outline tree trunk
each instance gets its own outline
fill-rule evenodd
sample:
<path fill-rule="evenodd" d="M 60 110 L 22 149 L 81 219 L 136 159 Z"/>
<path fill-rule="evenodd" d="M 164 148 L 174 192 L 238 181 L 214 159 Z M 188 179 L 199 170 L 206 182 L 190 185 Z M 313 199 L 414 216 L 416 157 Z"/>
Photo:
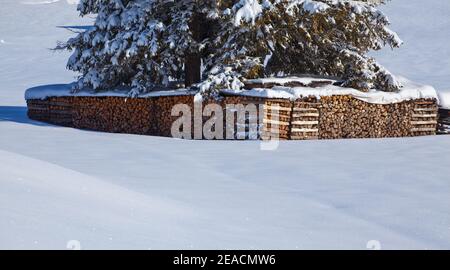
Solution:
<path fill-rule="evenodd" d="M 188 87 L 192 85 L 201 81 L 201 57 L 200 52 L 192 52 L 187 54 L 185 58 L 185 87 Z M 202 22 L 199 14 L 194 14 L 192 19 L 190 23 L 190 29 L 192 33 L 194 41 L 201 42 L 202 33 L 201 32 L 201 24 Z"/>
<path fill-rule="evenodd" d="M 185 86 L 188 87 L 201 81 L 201 58 L 199 53 L 195 54 L 190 53 L 192 54 L 187 55 L 185 59 Z"/>

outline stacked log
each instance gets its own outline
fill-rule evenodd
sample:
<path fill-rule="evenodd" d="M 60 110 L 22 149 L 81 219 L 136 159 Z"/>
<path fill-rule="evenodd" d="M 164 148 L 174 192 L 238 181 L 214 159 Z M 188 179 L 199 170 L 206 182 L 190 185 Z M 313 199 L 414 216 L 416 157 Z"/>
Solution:
<path fill-rule="evenodd" d="M 320 102 L 315 98 L 306 98 L 294 101 L 294 104 L 292 114 L 291 130 L 290 139 L 295 140 L 319 139 L 319 130 Z"/>
<path fill-rule="evenodd" d="M 263 121 L 264 117 L 262 108 L 266 102 L 264 98 L 240 96 L 226 96 L 220 101 L 219 105 L 223 107 L 224 125 L 224 134 L 223 138 L 227 138 L 227 131 L 233 130 L 233 139 L 242 140 L 247 140 L 251 139 L 253 140 L 260 139 L 263 131 Z M 256 114 L 251 114 L 251 111 L 246 112 L 243 119 L 239 118 L 238 114 L 235 110 L 231 109 L 229 105 L 235 105 L 234 106 L 239 105 L 250 110 L 256 109 Z M 227 122 L 227 117 L 225 116 L 233 114 L 233 121 L 230 123 Z M 207 101 L 206 104 L 209 104 L 215 101 Z M 208 120 L 206 117 L 203 122 Z M 247 106 L 254 106 L 252 108 Z"/>
<path fill-rule="evenodd" d="M 424 122 L 415 120 L 416 115 L 414 109 L 422 109 L 426 107 L 435 108 L 436 104 L 436 100 L 414 100 L 391 104 L 371 104 L 357 99 L 350 96 L 330 96 L 321 98 L 321 104 L 319 124 L 319 138 L 324 139 L 351 138 L 370 138 L 393 137 L 400 137 L 424 135 L 429 135 L 433 134 L 432 126 L 435 130 L 436 125 L 431 122 L 430 118 L 425 118 Z M 416 128 L 428 128 L 425 130 Z"/>
<path fill-rule="evenodd" d="M 74 127 L 82 129 L 96 130 L 105 132 L 118 133 L 148 134 L 148 119 L 150 114 L 149 110 L 151 101 L 144 99 L 130 99 L 118 97 L 100 97 L 96 98 L 86 97 L 77 97 L 74 102 L 73 113 L 73 117 Z"/>
<path fill-rule="evenodd" d="M 147 99 L 150 100 L 148 105 L 149 113 L 149 117 L 145 119 L 149 128 L 148 133 L 146 134 L 157 136 L 172 137 L 172 133 L 171 131 L 173 122 L 177 120 L 181 116 L 173 116 L 171 115 L 173 107 L 179 104 L 185 104 L 191 107 L 191 116 L 193 120 L 194 115 L 193 110 L 194 96 L 190 95 L 182 95 L 180 96 L 168 96 L 154 97 Z M 191 133 L 193 134 L 193 123 L 191 129 Z M 194 137 L 192 134 L 192 139 Z"/>
<path fill-rule="evenodd" d="M 205 100 L 201 105 L 203 109 L 209 104 L 216 104 L 222 107 L 224 133 L 222 139 L 268 139 L 276 137 L 283 139 L 327 139 L 350 138 L 374 138 L 431 135 L 435 134 L 438 121 L 436 100 L 428 99 L 420 99 L 385 105 L 368 103 L 349 96 L 331 96 L 318 98 L 308 97 L 293 101 L 285 99 L 269 99 L 240 96 L 225 96 L 218 100 Z M 43 100 L 28 100 L 28 116 L 33 119 L 60 125 L 107 132 L 140 134 L 172 137 L 172 124 L 181 116 L 171 116 L 172 108 L 178 104 L 186 104 L 190 109 L 192 119 L 190 132 L 192 138 L 199 139 L 204 138 L 201 132 L 200 137 L 196 136 L 194 114 L 194 96 L 189 95 L 143 98 L 107 97 L 54 97 Z M 227 105 L 255 106 L 257 114 L 245 113 L 243 121 L 234 114 L 234 121 L 227 123 Z M 449 111 L 441 110 L 440 132 L 447 132 L 450 124 Z M 210 117 L 201 115 L 200 132 L 204 124 Z M 228 129 L 232 131 L 231 138 L 227 133 Z"/>
<path fill-rule="evenodd" d="M 41 121 L 57 125 L 64 126 L 73 126 L 72 116 L 73 98 L 69 97 L 54 97 L 44 100 L 40 100 L 36 99 L 27 101 L 28 112 L 28 117 L 34 120 Z"/>
<path fill-rule="evenodd" d="M 411 117 L 411 130 L 412 136 L 418 136 L 435 135 L 437 130 L 436 129 L 438 117 L 438 108 L 435 101 L 431 100 L 421 100 L 414 102 L 414 108 Z"/>
<path fill-rule="evenodd" d="M 450 109 L 445 109 L 441 108 L 443 109 L 439 109 L 439 113 L 438 130 L 438 134 L 450 134 Z"/>
<path fill-rule="evenodd" d="M 292 102 L 288 100 L 278 99 L 267 99 L 264 105 L 263 124 L 265 125 L 263 126 L 262 139 L 267 140 L 275 138 L 284 139 L 289 139 L 291 130 L 291 120 L 292 116 L 293 106 Z"/>

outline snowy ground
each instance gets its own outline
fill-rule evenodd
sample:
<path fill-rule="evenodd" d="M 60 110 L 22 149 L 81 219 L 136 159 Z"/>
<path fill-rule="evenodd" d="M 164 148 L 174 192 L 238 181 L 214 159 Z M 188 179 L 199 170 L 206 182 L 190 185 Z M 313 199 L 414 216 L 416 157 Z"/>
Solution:
<path fill-rule="evenodd" d="M 392 0 L 382 9 L 389 17 L 392 24 L 392 28 L 398 33 L 405 43 L 401 48 L 393 50 L 386 49 L 379 53 L 374 54 L 383 65 L 396 74 L 409 78 L 424 84 L 429 84 L 440 90 L 450 90 L 450 53 L 449 38 L 450 16 L 448 16 L 450 9 L 450 1 L 442 0 L 429 0 L 425 1 L 415 0 Z"/>
<path fill-rule="evenodd" d="M 48 248 L 65 249 L 70 240 L 80 241 L 82 249 L 105 248 L 153 249 L 160 248 L 300 248 L 341 248 L 364 249 L 369 240 L 379 240 L 382 248 L 433 249 L 450 249 L 450 136 L 395 139 L 282 142 L 278 150 L 271 152 L 260 151 L 259 142 L 227 142 L 187 141 L 141 136 L 99 133 L 52 126 L 27 119 L 23 96 L 24 89 L 38 85 L 70 82 L 74 75 L 64 70 L 67 53 L 53 53 L 47 50 L 58 40 L 63 40 L 71 34 L 55 26 L 79 25 L 89 23 L 78 18 L 73 6 L 64 1 L 2 0 L 0 17 L 0 249 L 39 249 Z M 450 52 L 447 45 L 450 37 L 445 35 L 450 26 L 448 1 L 394 0 L 385 9 L 407 45 L 396 53 L 383 52 L 377 57 L 391 70 L 422 83 L 433 85 L 439 89 L 450 89 Z"/>

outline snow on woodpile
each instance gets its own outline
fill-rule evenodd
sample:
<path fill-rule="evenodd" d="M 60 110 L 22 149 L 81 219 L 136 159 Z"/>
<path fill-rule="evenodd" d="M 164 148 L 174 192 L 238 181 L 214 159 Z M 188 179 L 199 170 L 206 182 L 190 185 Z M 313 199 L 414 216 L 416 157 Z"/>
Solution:
<path fill-rule="evenodd" d="M 422 85 L 408 80 L 402 77 L 398 77 L 399 81 L 405 86 L 398 92 L 388 92 L 373 90 L 367 92 L 363 92 L 356 89 L 342 87 L 334 85 L 336 80 L 326 78 L 304 77 L 286 77 L 282 78 L 265 78 L 250 80 L 246 81 L 247 90 L 231 90 L 233 89 L 222 90 L 223 93 L 227 94 L 266 98 L 297 99 L 305 97 L 315 97 L 319 99 L 324 96 L 343 95 L 348 95 L 363 101 L 376 104 L 387 104 L 400 102 L 414 99 L 431 98 L 439 100 L 438 94 L 432 86 Z M 44 99 L 48 97 L 79 96 L 91 96 L 102 97 L 106 96 L 121 97 L 127 97 L 129 94 L 129 89 L 118 89 L 100 92 L 96 92 L 92 90 L 81 90 L 73 93 L 71 89 L 72 84 L 60 84 L 58 85 L 49 85 L 36 87 L 28 89 L 25 94 L 25 100 L 36 99 Z M 141 98 L 163 96 L 194 95 L 197 91 L 185 89 L 156 91 L 136 96 Z M 440 105 L 450 107 L 449 98 L 450 94 L 441 94 L 440 98 L 445 102 Z"/>
<path fill-rule="evenodd" d="M 336 81 L 328 79 L 289 77 L 291 78 L 274 78 L 255 80 L 250 81 L 256 83 L 266 84 L 271 86 L 275 84 L 279 86 L 255 88 L 248 90 L 226 90 L 225 92 L 229 94 L 234 94 L 258 97 L 293 99 L 312 96 L 318 98 L 325 96 L 342 95 L 349 95 L 360 100 L 370 103 L 379 104 L 385 104 L 396 103 L 408 100 L 427 98 L 433 98 L 439 100 L 436 90 L 432 86 L 422 85 L 411 81 L 402 77 L 397 77 L 399 81 L 403 84 L 403 88 L 397 92 L 388 92 L 373 90 L 368 92 L 364 92 L 351 88 L 347 88 L 334 85 Z M 283 85 L 290 84 L 297 83 L 307 85 L 294 87 Z M 325 83 L 329 80 L 329 84 Z"/>
<path fill-rule="evenodd" d="M 450 109 L 450 90 L 446 91 L 439 91 L 438 94 L 439 99 L 440 103 L 439 102 L 440 107 L 446 109 Z"/>
<path fill-rule="evenodd" d="M 247 85 L 255 85 L 259 84 L 268 85 L 280 85 L 284 86 L 296 84 L 299 86 L 307 86 L 316 83 L 321 83 L 332 84 L 336 82 L 336 81 L 337 80 L 318 77 L 319 78 L 311 77 L 302 77 L 288 76 L 290 77 L 272 78 L 263 78 L 247 80 L 245 83 L 247 89 Z"/>
<path fill-rule="evenodd" d="M 95 97 L 129 97 L 129 89 L 126 88 L 122 89 L 115 89 L 106 91 L 98 92 L 90 89 L 80 90 L 76 92 L 72 91 L 72 84 L 56 84 L 54 85 L 45 85 L 31 88 L 26 90 L 25 95 L 25 100 L 38 99 L 44 99 L 50 97 L 63 97 L 67 96 L 88 97 L 90 96 Z M 147 97 L 168 96 L 193 95 L 196 93 L 186 89 L 178 89 L 174 90 L 156 91 L 140 95 L 139 97 L 143 98 Z"/>

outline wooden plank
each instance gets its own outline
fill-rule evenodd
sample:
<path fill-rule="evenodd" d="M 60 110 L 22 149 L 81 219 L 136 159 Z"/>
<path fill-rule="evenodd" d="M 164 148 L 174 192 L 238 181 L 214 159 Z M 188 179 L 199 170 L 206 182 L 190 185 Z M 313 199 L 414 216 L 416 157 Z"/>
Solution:
<path fill-rule="evenodd" d="M 437 124 L 437 121 L 433 120 L 434 121 L 411 121 L 411 124 L 414 125 L 424 125 L 433 124 Z"/>
<path fill-rule="evenodd" d="M 414 104 L 419 105 L 433 105 L 436 103 L 433 101 L 415 101 Z"/>
<path fill-rule="evenodd" d="M 319 123 L 319 121 L 292 121 L 292 124 L 295 125 L 318 125 Z"/>
<path fill-rule="evenodd" d="M 294 112 L 316 112 L 319 110 L 316 108 L 301 108 L 295 107 L 293 108 Z"/>
<path fill-rule="evenodd" d="M 436 112 L 439 110 L 435 108 L 414 108 L 414 111 L 421 112 Z"/>
<path fill-rule="evenodd" d="M 280 107 L 270 106 L 266 106 L 264 107 L 265 111 L 271 110 L 269 111 L 289 111 L 289 112 L 293 110 L 291 108 L 279 106 Z"/>
<path fill-rule="evenodd" d="M 437 114 L 413 114 L 412 117 L 423 118 L 437 118 Z"/>
<path fill-rule="evenodd" d="M 268 124 L 272 124 L 285 126 L 289 126 L 289 122 L 279 121 L 277 121 L 269 119 L 265 119 L 264 118 L 263 123 Z"/>
<path fill-rule="evenodd" d="M 293 133 L 296 132 L 317 132 L 320 130 L 316 129 L 300 128 L 292 128 L 291 132 Z"/>
<path fill-rule="evenodd" d="M 318 117 L 320 116 L 319 113 L 303 113 L 299 114 L 293 114 L 292 117 Z"/>

